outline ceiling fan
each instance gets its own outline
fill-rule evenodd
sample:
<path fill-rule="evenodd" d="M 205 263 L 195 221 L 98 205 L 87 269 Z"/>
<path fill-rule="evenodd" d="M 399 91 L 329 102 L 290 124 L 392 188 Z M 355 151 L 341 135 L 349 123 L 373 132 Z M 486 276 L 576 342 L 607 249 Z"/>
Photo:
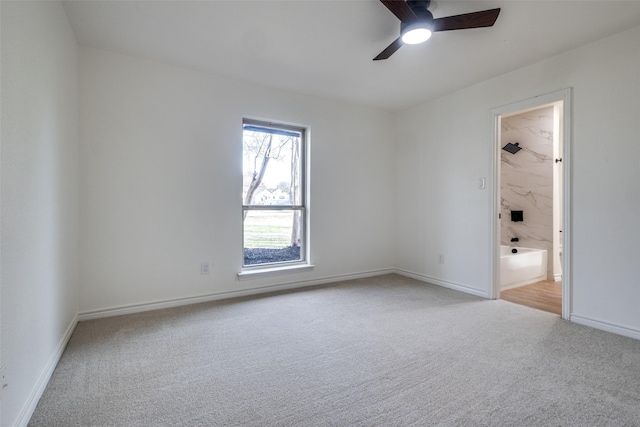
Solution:
<path fill-rule="evenodd" d="M 400 36 L 377 56 L 373 61 L 387 59 L 403 45 L 421 43 L 427 40 L 433 32 L 469 29 L 493 26 L 500 12 L 499 8 L 469 13 L 434 19 L 428 8 L 431 2 L 430 0 L 380 0 L 401 22 Z"/>

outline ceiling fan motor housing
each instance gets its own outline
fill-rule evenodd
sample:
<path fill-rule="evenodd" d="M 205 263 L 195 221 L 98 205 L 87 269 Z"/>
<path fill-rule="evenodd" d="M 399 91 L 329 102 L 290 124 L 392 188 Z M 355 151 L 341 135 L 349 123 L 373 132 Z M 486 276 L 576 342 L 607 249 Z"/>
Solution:
<path fill-rule="evenodd" d="M 430 6 L 431 0 L 407 0 L 406 2 L 409 7 L 415 12 L 415 8 L 421 8 L 426 9 Z"/>
<path fill-rule="evenodd" d="M 425 28 L 432 32 L 433 28 L 433 16 L 427 8 L 430 4 L 430 0 L 408 0 L 407 3 L 416 17 L 416 19 L 408 21 L 401 21 L 400 35 L 403 35 L 407 32 L 417 28 Z"/>
<path fill-rule="evenodd" d="M 415 15 L 417 19 L 409 21 L 401 22 L 401 34 L 403 34 L 410 29 L 409 27 L 416 26 L 416 24 L 420 23 L 419 27 L 425 27 L 425 25 L 430 29 L 432 28 L 433 16 L 427 8 L 430 4 L 430 0 L 408 0 L 407 4 L 411 9 Z"/>
<path fill-rule="evenodd" d="M 428 9 L 430 4 L 430 0 L 408 0 L 407 4 L 416 16 L 417 20 L 421 21 L 426 20 L 433 20 L 433 16 Z"/>

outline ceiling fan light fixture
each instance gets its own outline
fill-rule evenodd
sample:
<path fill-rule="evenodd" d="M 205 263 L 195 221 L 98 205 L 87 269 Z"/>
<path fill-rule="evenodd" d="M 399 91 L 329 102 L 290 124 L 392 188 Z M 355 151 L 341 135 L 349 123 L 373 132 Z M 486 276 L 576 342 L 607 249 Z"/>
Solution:
<path fill-rule="evenodd" d="M 422 43 L 426 41 L 431 37 L 432 33 L 429 29 L 423 28 L 416 28 L 406 32 L 402 35 L 402 39 L 403 43 L 408 44 L 418 44 Z"/>
<path fill-rule="evenodd" d="M 402 25 L 401 32 L 401 38 L 403 43 L 408 44 L 417 44 L 422 43 L 426 41 L 430 38 L 432 34 L 431 27 L 428 22 L 423 22 L 419 21 Z"/>

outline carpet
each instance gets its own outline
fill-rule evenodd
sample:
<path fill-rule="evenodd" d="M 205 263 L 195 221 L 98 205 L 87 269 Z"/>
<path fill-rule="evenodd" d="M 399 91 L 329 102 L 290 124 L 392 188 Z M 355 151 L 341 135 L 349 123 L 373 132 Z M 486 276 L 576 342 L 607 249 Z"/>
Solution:
<path fill-rule="evenodd" d="M 640 341 L 566 322 L 555 315 L 500 300 L 487 300 L 397 275 L 387 275 L 312 288 L 227 300 L 89 321 L 79 323 L 31 419 L 29 426 L 354 426 L 640 426 Z"/>

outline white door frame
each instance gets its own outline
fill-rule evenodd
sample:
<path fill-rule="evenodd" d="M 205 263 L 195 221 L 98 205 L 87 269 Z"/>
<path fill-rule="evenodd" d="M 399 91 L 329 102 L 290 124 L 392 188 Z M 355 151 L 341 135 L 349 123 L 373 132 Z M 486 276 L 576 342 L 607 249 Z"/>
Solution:
<path fill-rule="evenodd" d="M 562 209 L 563 252 L 562 257 L 562 319 L 570 320 L 571 310 L 572 266 L 571 197 L 571 149 L 572 145 L 571 134 L 571 104 L 572 92 L 571 87 L 554 92 L 510 104 L 490 110 L 492 123 L 493 151 L 492 169 L 493 175 L 491 193 L 490 224 L 491 240 L 490 257 L 491 261 L 490 278 L 491 287 L 490 294 L 491 298 L 498 299 L 500 291 L 500 192 L 500 161 L 501 147 L 499 118 L 504 115 L 551 104 L 561 101 L 563 106 L 562 111 L 562 136 L 563 140 L 562 153 L 563 194 Z"/>

